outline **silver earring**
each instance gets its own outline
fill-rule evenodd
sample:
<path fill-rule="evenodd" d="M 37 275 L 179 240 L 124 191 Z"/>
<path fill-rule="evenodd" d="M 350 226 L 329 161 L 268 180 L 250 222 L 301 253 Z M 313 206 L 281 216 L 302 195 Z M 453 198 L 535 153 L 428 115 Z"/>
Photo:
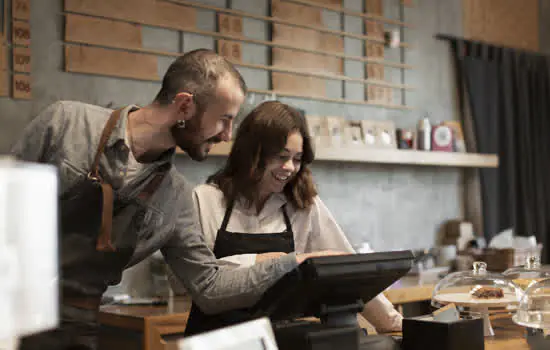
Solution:
<path fill-rule="evenodd" d="M 177 128 L 180 129 L 184 129 L 186 124 L 185 120 L 177 120 L 176 125 Z"/>

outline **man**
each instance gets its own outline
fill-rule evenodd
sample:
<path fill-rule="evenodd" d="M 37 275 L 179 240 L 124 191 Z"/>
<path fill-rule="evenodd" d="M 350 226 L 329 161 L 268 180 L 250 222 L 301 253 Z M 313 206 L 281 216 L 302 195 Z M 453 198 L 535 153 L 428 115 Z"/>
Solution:
<path fill-rule="evenodd" d="M 153 103 L 144 107 L 128 106 L 114 113 L 108 109 L 76 102 L 57 102 L 47 108 L 32 121 L 11 151 L 22 160 L 55 164 L 59 169 L 61 193 L 60 199 L 61 217 L 61 292 L 63 296 L 61 312 L 61 327 L 57 330 L 23 340 L 23 349 L 64 349 L 68 346 L 82 345 L 97 348 L 96 319 L 100 298 L 108 285 L 119 283 L 123 269 L 136 264 L 160 248 L 171 268 L 204 312 L 212 313 L 250 305 L 279 278 L 307 257 L 291 254 L 244 269 L 229 269 L 219 266 L 198 231 L 191 196 L 192 188 L 172 166 L 175 147 L 181 147 L 193 160 L 204 160 L 213 144 L 230 140 L 232 124 L 246 93 L 246 86 L 241 76 L 228 61 L 209 50 L 195 50 L 175 60 L 164 76 L 161 89 Z M 89 192 L 91 180 L 102 184 L 102 197 L 92 196 Z M 103 188 L 106 183 L 114 190 L 113 200 L 109 201 L 111 193 Z M 99 169 L 95 171 L 95 154 L 99 154 Z M 99 232 L 90 223 L 100 220 Z M 107 132 L 109 123 L 113 123 L 111 133 Z M 112 206 L 112 216 L 105 215 Z M 107 133 L 102 142 L 102 133 Z"/>

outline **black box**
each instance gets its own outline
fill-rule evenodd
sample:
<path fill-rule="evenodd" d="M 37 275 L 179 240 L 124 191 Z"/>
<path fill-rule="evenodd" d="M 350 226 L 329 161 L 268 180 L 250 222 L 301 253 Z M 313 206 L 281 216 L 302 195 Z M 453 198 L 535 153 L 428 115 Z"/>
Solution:
<path fill-rule="evenodd" d="M 429 316 L 420 316 L 422 317 L 409 318 L 403 319 L 403 350 L 484 350 L 484 336 L 483 319 L 480 317 L 470 316 L 466 316 L 455 322 L 439 322 L 435 321 Z"/>

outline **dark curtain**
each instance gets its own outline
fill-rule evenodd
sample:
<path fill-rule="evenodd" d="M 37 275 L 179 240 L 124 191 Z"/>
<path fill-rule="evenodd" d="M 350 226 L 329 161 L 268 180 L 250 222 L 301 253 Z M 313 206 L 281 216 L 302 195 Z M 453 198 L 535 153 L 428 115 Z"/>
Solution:
<path fill-rule="evenodd" d="M 488 241 L 502 229 L 513 228 L 516 235 L 525 236 L 535 235 L 544 246 L 542 260 L 550 263 L 550 114 L 550 100 L 549 61 L 547 57 L 534 53 L 494 46 L 489 44 L 462 40 L 451 40 L 461 93 L 461 102 L 467 103 L 473 119 L 473 127 L 478 153 L 496 153 L 499 157 L 499 167 L 495 169 L 480 169 L 480 177 L 484 236 Z"/>

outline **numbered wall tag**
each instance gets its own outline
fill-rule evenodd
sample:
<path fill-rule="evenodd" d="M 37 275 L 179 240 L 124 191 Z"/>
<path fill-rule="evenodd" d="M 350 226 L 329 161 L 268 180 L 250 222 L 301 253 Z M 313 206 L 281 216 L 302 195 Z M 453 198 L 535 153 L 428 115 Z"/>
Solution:
<path fill-rule="evenodd" d="M 32 94 L 31 79 L 30 75 L 18 74 L 13 74 L 13 98 L 20 99 L 32 99 Z"/>
<path fill-rule="evenodd" d="M 13 71 L 18 72 L 31 73 L 31 52 L 30 48 L 20 47 L 14 47 L 13 50 Z"/>
<path fill-rule="evenodd" d="M 30 0 L 11 0 L 13 1 L 12 6 L 12 17 L 15 19 L 29 20 L 30 18 Z"/>
<path fill-rule="evenodd" d="M 28 22 L 14 21 L 12 27 L 12 43 L 17 46 L 29 46 L 31 38 L 30 25 Z"/>

